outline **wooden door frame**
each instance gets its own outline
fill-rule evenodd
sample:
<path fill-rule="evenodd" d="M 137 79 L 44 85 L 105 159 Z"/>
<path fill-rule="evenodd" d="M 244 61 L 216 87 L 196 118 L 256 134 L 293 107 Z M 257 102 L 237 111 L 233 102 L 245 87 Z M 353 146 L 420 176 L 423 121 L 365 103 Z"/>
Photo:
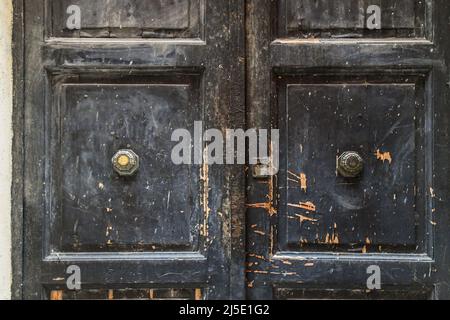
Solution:
<path fill-rule="evenodd" d="M 14 301 L 23 299 L 23 265 L 25 261 L 24 256 L 24 230 L 23 226 L 24 220 L 24 162 L 25 158 L 24 145 L 24 98 L 25 94 L 24 89 L 24 22 L 24 0 L 12 0 L 13 6 L 13 83 L 14 87 L 13 100 L 13 147 L 12 154 L 13 158 L 12 203 L 11 215 L 12 241 L 11 251 L 12 265 L 12 280 L 11 297 Z"/>

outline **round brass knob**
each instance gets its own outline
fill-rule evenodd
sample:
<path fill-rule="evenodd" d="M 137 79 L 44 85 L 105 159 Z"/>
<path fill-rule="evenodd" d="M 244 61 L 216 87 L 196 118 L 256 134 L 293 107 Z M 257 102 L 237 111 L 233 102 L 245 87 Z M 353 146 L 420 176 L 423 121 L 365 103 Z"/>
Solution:
<path fill-rule="evenodd" d="M 140 160 L 138 155 L 134 151 L 126 149 L 127 150 L 120 150 L 113 156 L 112 161 L 113 167 L 116 172 L 121 176 L 132 176 L 137 172 L 139 168 L 139 164 Z"/>
<path fill-rule="evenodd" d="M 343 153 L 338 159 L 337 170 L 340 175 L 346 178 L 354 178 L 359 176 L 363 171 L 364 165 L 364 161 L 362 157 L 356 152 L 352 151 L 348 151 Z"/>

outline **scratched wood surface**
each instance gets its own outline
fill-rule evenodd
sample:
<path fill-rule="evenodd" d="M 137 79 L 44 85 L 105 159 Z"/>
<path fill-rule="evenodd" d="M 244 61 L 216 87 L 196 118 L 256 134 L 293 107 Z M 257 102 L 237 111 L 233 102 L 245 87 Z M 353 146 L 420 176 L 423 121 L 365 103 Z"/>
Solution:
<path fill-rule="evenodd" d="M 23 297 L 28 299 L 113 298 L 140 297 L 151 293 L 139 291 L 139 288 L 154 288 L 154 298 L 227 299 L 244 297 L 245 243 L 243 239 L 244 213 L 244 169 L 238 166 L 225 168 L 191 165 L 176 166 L 171 159 L 171 150 L 177 144 L 170 139 L 175 129 L 192 130 L 195 121 L 203 121 L 205 128 L 221 128 L 244 127 L 244 86 L 243 1 L 162 0 L 158 1 L 71 1 L 87 14 L 78 33 L 64 30 L 68 1 L 25 0 L 26 27 L 25 44 L 25 75 L 24 138 L 25 144 L 24 175 L 25 231 Z M 141 167 L 134 177 L 121 177 L 114 172 L 111 159 L 119 149 L 132 149 L 140 156 Z M 67 267 L 75 264 L 81 268 L 82 291 L 73 293 L 64 289 Z M 129 41 L 131 37 L 157 37 L 158 41 Z M 82 37 L 90 37 L 90 41 L 81 41 Z M 173 37 L 186 39 L 174 41 Z"/>
<path fill-rule="evenodd" d="M 298 79 L 287 78 L 279 88 L 279 123 L 282 139 L 281 171 L 278 180 L 280 199 L 279 209 L 280 221 L 280 250 L 298 249 L 311 251 L 348 250 L 383 252 L 415 252 L 423 249 L 423 234 L 425 218 L 418 204 L 423 203 L 423 188 L 416 187 L 417 180 L 423 180 L 423 158 L 416 152 L 423 147 L 423 102 L 417 95 L 414 83 L 405 83 L 405 79 L 393 80 L 393 84 L 375 83 L 358 84 L 353 83 L 345 84 L 333 83 L 332 77 L 328 76 L 324 84 L 300 84 Z M 358 177 L 349 179 L 341 177 L 336 170 L 336 158 L 346 151 L 357 151 L 364 159 L 364 172 Z M 327 130 L 323 130 L 323 120 L 331 118 Z M 391 228 L 392 225 L 404 226 L 400 229 Z M 301 178 L 304 174 L 303 189 Z"/>
<path fill-rule="evenodd" d="M 281 167 L 278 175 L 270 179 L 256 179 L 249 174 L 247 229 L 248 256 L 247 267 L 247 294 L 250 299 L 384 299 L 444 299 L 449 297 L 449 286 L 443 283 L 448 276 L 448 242 L 449 218 L 438 214 L 439 208 L 446 213 L 448 185 L 444 182 L 449 171 L 448 154 L 438 144 L 447 140 L 448 108 L 447 68 L 438 67 L 449 58 L 449 41 L 445 35 L 450 6 L 447 1 L 380 1 L 381 6 L 396 13 L 384 19 L 382 31 L 357 30 L 360 26 L 361 1 L 269 1 L 252 0 L 247 2 L 247 98 L 250 127 L 280 128 Z M 361 176 L 353 179 L 344 178 L 337 174 L 337 158 L 343 151 L 358 151 L 364 158 L 364 170 Z M 372 264 L 380 267 L 383 291 L 367 293 L 368 268 Z M 426 22 L 417 30 L 416 21 Z"/>
<path fill-rule="evenodd" d="M 247 0 L 208 1 L 198 0 L 124 1 L 70 1 L 91 13 L 80 31 L 65 30 L 65 1 L 24 0 L 24 12 L 16 13 L 16 19 L 25 26 L 23 72 L 15 76 L 24 83 L 23 106 L 18 102 L 16 114 L 23 114 L 23 121 L 17 121 L 15 129 L 24 142 L 15 155 L 16 163 L 23 163 L 23 181 L 16 182 L 15 203 L 23 204 L 23 229 L 15 223 L 15 234 L 24 234 L 19 263 L 24 269 L 15 271 L 16 296 L 31 299 L 270 299 L 349 298 L 450 299 L 449 271 L 450 199 L 450 155 L 448 151 L 450 116 L 448 17 L 450 13 L 450 2 L 445 0 L 405 1 L 374 0 L 393 14 L 383 18 L 384 29 L 375 32 L 361 28 L 359 1 Z M 269 179 L 254 179 L 249 168 L 238 166 L 192 166 L 188 169 L 174 167 L 168 161 L 170 128 L 187 125 L 200 117 L 208 128 L 281 128 L 282 163 L 279 174 Z M 108 164 L 117 148 L 135 148 L 142 157 L 143 167 L 135 178 L 119 179 Z M 336 175 L 336 156 L 346 150 L 359 151 L 365 160 L 363 176 L 349 180 Z M 75 264 L 82 269 L 82 291 L 66 291 L 67 266 Z M 380 266 L 383 291 L 367 293 L 368 266 Z M 129 38 L 160 38 L 156 41 L 133 40 Z"/>

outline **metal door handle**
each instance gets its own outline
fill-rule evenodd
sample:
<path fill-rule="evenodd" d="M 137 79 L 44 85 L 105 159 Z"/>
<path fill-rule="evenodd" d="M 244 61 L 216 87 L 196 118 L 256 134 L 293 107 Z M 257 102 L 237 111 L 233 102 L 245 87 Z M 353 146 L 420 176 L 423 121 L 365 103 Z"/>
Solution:
<path fill-rule="evenodd" d="M 123 149 L 125 150 L 120 150 L 113 156 L 112 160 L 112 164 L 115 171 L 121 176 L 131 176 L 135 174 L 139 170 L 140 162 L 139 156 L 133 151 L 128 149 Z"/>
<path fill-rule="evenodd" d="M 364 161 L 362 157 L 356 152 L 352 151 L 343 152 L 338 159 L 337 170 L 340 175 L 346 178 L 354 178 L 359 176 L 363 172 L 364 166 Z"/>

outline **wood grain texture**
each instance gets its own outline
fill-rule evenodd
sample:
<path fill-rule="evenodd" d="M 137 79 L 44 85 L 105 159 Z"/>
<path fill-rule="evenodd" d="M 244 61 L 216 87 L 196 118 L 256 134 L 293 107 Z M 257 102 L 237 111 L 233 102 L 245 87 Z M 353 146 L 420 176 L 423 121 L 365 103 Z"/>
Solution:
<path fill-rule="evenodd" d="M 135 250 L 154 251 L 197 251 L 199 232 L 196 226 L 201 222 L 200 206 L 195 204 L 200 192 L 197 182 L 199 171 L 189 167 L 172 165 L 171 156 L 171 136 L 173 131 L 179 128 L 185 128 L 193 134 L 193 122 L 201 118 L 201 111 L 198 106 L 198 88 L 196 83 L 158 84 L 158 80 L 149 80 L 149 84 L 137 84 L 131 79 L 131 83 L 105 84 L 62 84 L 61 89 L 61 127 L 57 135 L 61 137 L 61 154 L 56 154 L 55 164 L 59 169 L 55 173 L 64 172 L 59 189 L 55 193 L 54 203 L 61 203 L 55 210 L 55 219 L 61 222 L 51 221 L 50 225 L 61 225 L 54 237 L 60 241 L 52 243 L 60 252 L 125 251 Z M 132 149 L 140 158 L 140 169 L 133 177 L 124 178 L 114 172 L 111 163 L 112 156 L 120 149 Z"/>

